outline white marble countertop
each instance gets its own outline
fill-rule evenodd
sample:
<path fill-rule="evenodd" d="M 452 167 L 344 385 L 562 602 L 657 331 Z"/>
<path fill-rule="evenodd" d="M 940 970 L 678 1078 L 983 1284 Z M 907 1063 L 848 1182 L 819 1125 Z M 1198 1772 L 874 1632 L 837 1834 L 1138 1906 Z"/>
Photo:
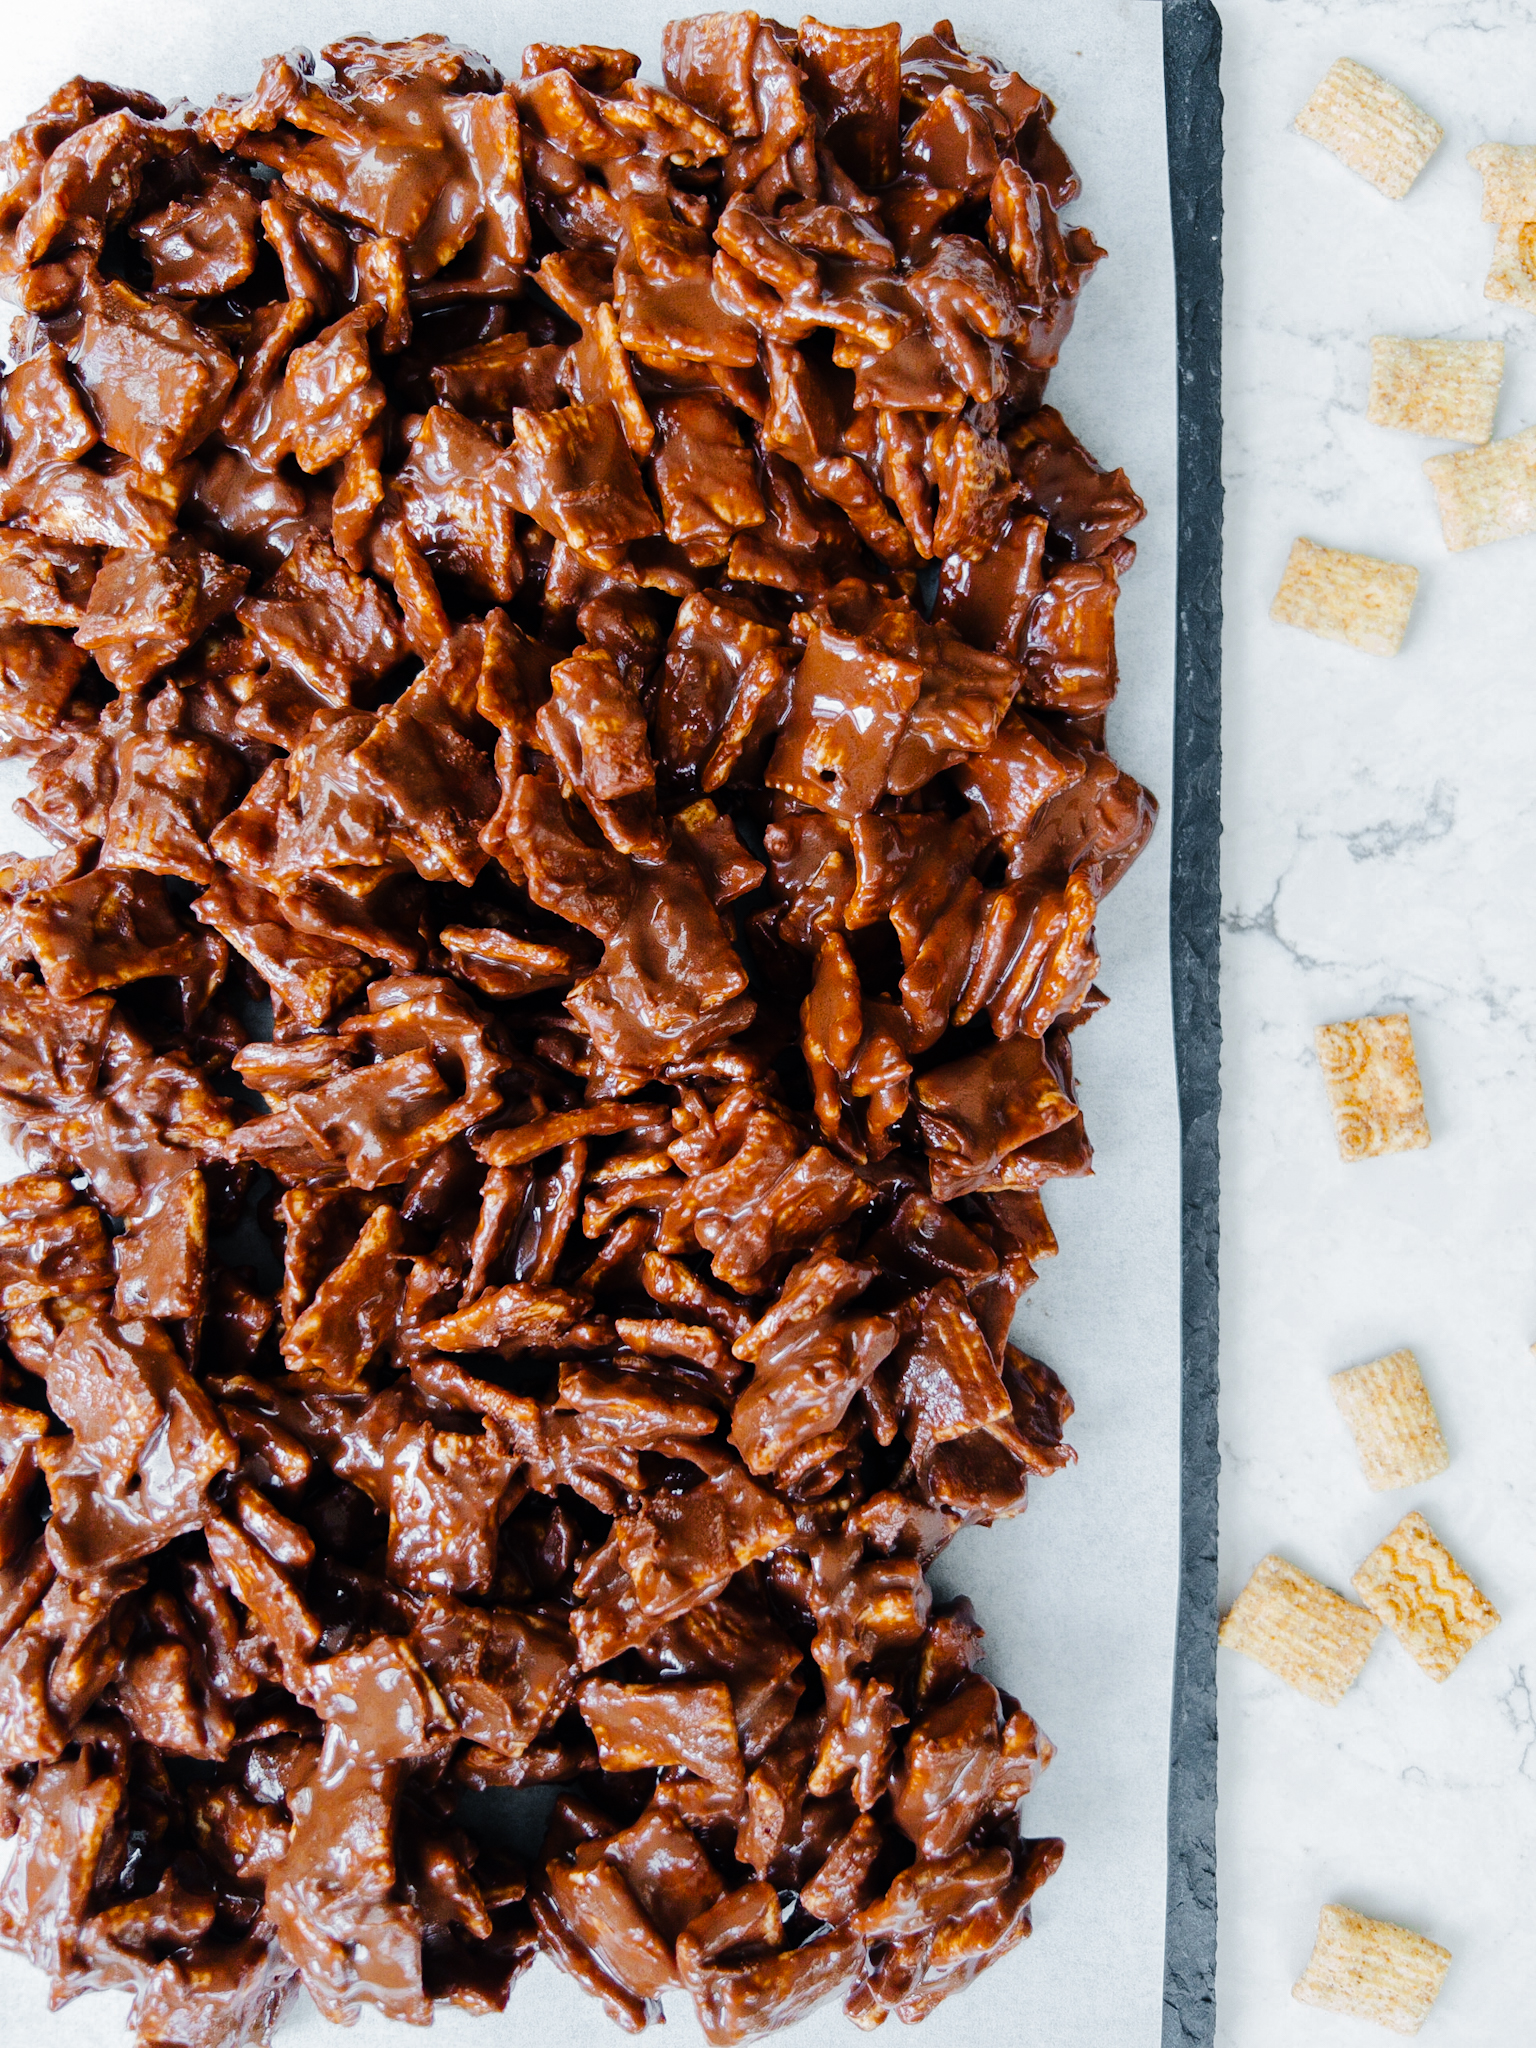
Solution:
<path fill-rule="evenodd" d="M 1370 426 L 1365 415 L 1372 334 L 1504 339 L 1508 361 L 1495 434 L 1536 422 L 1536 319 L 1482 297 L 1492 238 L 1466 151 L 1480 140 L 1536 141 L 1536 7 L 1507 0 L 1223 0 L 1226 95 L 1224 1101 L 1222 1124 L 1222 1605 L 1271 1548 L 1338 1589 L 1402 1513 L 1417 1506 L 1501 1610 L 1504 1623 L 1439 1687 L 1385 1634 L 1341 1707 L 1316 1707 L 1246 1660 L 1221 1652 L 1218 2042 L 1225 2048 L 1342 2048 L 1380 2036 L 1291 2000 L 1323 1902 L 1339 1901 L 1431 1934 L 1456 1958 L 1423 2039 L 1480 2048 L 1529 2040 L 1536 1983 L 1536 1358 L 1536 536 L 1450 557 L 1419 464 L 1445 446 Z M 1428 1151 L 1348 1165 L 1338 1162 L 1311 1044 L 1315 1024 L 1394 1007 L 1411 1012 L 1434 1142 Z M 1407 200 L 1391 203 L 1288 125 L 1332 60 L 1350 55 L 1399 85 L 1443 123 L 1446 139 Z M 1271 624 L 1267 609 L 1294 536 L 1418 566 L 1419 598 L 1403 653 L 1378 659 Z M 1448 1472 L 1405 1493 L 1370 1494 L 1326 1385 L 1329 1373 L 1407 1345 L 1416 1350 L 1452 1450 Z"/>

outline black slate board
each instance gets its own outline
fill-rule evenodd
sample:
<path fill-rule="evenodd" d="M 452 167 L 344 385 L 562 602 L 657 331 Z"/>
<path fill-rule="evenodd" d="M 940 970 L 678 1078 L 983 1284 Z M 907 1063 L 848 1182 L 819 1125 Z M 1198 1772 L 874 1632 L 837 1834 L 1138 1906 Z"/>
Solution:
<path fill-rule="evenodd" d="M 1181 1130 L 1182 1381 L 1180 1586 L 1171 1724 L 1163 2048 L 1189 2048 L 1214 2041 L 1217 1907 L 1215 1858 L 1218 1397 L 1218 1217 L 1221 582 L 1222 485 L 1220 400 L 1222 175 L 1221 25 L 1212 0 L 1164 0 L 1164 70 L 1175 265 L 1179 410 L 1179 519 L 1171 903 L 1171 966 Z"/>

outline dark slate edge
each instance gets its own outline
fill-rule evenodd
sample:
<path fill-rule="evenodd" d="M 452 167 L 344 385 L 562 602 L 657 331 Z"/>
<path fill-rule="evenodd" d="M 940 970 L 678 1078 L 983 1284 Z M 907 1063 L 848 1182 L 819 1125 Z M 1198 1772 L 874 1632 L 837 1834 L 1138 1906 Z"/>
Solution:
<path fill-rule="evenodd" d="M 1217 1906 L 1215 1855 L 1218 1410 L 1218 1216 L 1221 582 L 1222 509 L 1220 384 L 1222 181 L 1221 25 L 1212 0 L 1164 0 L 1164 65 L 1177 304 L 1179 419 L 1179 510 L 1172 870 L 1170 913 L 1172 985 L 1181 1130 L 1182 1381 L 1180 1582 L 1171 1725 L 1163 2048 L 1208 2048 L 1214 2039 Z"/>

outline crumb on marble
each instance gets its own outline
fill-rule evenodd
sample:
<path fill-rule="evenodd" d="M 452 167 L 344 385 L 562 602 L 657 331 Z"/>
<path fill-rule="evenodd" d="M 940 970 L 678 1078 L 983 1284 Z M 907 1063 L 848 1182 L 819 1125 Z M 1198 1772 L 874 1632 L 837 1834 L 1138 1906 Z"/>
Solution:
<path fill-rule="evenodd" d="M 1499 224 L 1491 266 L 1485 284 L 1485 298 L 1513 304 L 1536 313 L 1536 222 L 1505 221 Z"/>
<path fill-rule="evenodd" d="M 1281 1557 L 1271 1553 L 1260 1561 L 1247 1584 L 1220 1625 L 1218 1643 L 1253 1659 L 1304 1695 L 1323 1704 L 1337 1705 L 1360 1674 L 1381 1625 L 1373 1615 L 1305 1574 Z"/>
<path fill-rule="evenodd" d="M 1536 221 L 1536 145 L 1497 143 L 1482 143 L 1468 152 L 1467 160 L 1481 175 L 1483 182 L 1482 220 L 1495 223 Z"/>
<path fill-rule="evenodd" d="M 1536 532 L 1536 429 L 1535 425 L 1518 434 L 1483 446 L 1429 458 L 1423 466 L 1435 490 L 1446 547 L 1454 552 Z"/>
<path fill-rule="evenodd" d="M 1273 620 L 1374 654 L 1395 655 L 1403 642 L 1416 592 L 1418 573 L 1413 567 L 1323 547 L 1303 537 L 1295 541 L 1270 613 Z"/>
<path fill-rule="evenodd" d="M 1326 1084 L 1341 1158 L 1347 1161 L 1424 1148 L 1431 1142 L 1408 1016 L 1403 1012 L 1317 1026 L 1313 1039 Z"/>
<path fill-rule="evenodd" d="M 1406 1516 L 1354 1573 L 1352 1583 L 1371 1611 L 1392 1630 L 1418 1664 L 1439 1683 L 1448 1677 L 1473 1646 L 1499 1624 L 1501 1616 L 1436 1537 L 1424 1517 L 1416 1511 Z"/>
<path fill-rule="evenodd" d="M 1293 1997 L 1304 2003 L 1369 2021 L 1401 2035 L 1416 2034 L 1438 1995 L 1451 1960 L 1451 1952 L 1431 1940 L 1392 1923 L 1374 1920 L 1343 1906 L 1332 1903 L 1321 1908 L 1316 1944 L 1305 1972 L 1293 1988 Z"/>
<path fill-rule="evenodd" d="M 1293 124 L 1298 132 L 1320 143 L 1389 198 L 1404 198 L 1445 134 L 1440 124 L 1395 87 L 1355 61 L 1343 57 L 1334 63 Z"/>
<path fill-rule="evenodd" d="M 1372 370 L 1368 409 L 1370 423 L 1430 437 L 1483 444 L 1491 438 L 1504 367 L 1504 346 L 1498 341 L 1418 340 L 1379 335 L 1372 340 Z"/>
<path fill-rule="evenodd" d="M 1382 1491 L 1420 1483 L 1445 1470 L 1450 1462 L 1438 1419 L 1413 1351 L 1405 1349 L 1333 1375 L 1330 1384 L 1334 1398 L 1353 1434 L 1364 1477 L 1371 1490 Z"/>

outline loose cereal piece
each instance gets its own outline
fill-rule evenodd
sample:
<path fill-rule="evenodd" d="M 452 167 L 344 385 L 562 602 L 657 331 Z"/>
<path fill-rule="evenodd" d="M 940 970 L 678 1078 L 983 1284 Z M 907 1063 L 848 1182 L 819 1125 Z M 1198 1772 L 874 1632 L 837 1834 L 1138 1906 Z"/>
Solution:
<path fill-rule="evenodd" d="M 1352 1583 L 1370 1609 L 1390 1627 L 1419 1665 L 1440 1683 L 1449 1676 L 1469 1650 L 1499 1623 L 1500 1615 L 1435 1536 L 1423 1516 L 1416 1511 L 1405 1517 L 1354 1574 Z"/>
<path fill-rule="evenodd" d="M 1503 372 L 1504 354 L 1502 343 L 1407 339 L 1382 335 L 1372 340 L 1372 374 L 1368 412 L 1371 423 L 1433 437 L 1476 443 L 1486 443 L 1491 435 Z"/>
<path fill-rule="evenodd" d="M 1296 539 L 1270 613 L 1274 620 L 1368 652 L 1387 655 L 1397 653 L 1405 634 L 1416 591 L 1418 572 L 1412 567 L 1318 546 L 1305 538 Z"/>
<path fill-rule="evenodd" d="M 1449 1459 L 1438 1420 L 1413 1352 L 1406 1349 L 1331 1376 L 1333 1395 L 1355 1438 L 1364 1476 L 1372 1490 L 1387 1490 L 1422 1482 L 1446 1469 Z"/>
<path fill-rule="evenodd" d="M 1430 1141 L 1408 1015 L 1397 1013 L 1318 1026 L 1314 1043 L 1324 1074 L 1342 1159 L 1351 1160 L 1428 1147 Z"/>
<path fill-rule="evenodd" d="M 1535 425 L 1514 436 L 1477 448 L 1429 458 L 1423 466 L 1435 489 L 1447 549 L 1459 551 L 1536 531 L 1536 429 Z"/>
<path fill-rule="evenodd" d="M 1417 2033 L 1439 1992 L 1451 1960 L 1451 1952 L 1436 1943 L 1392 1923 L 1373 1920 L 1346 1907 L 1330 1904 L 1321 1909 L 1316 1944 L 1305 1973 L 1293 1988 L 1293 1996 L 1301 2002 L 1367 2020 L 1403 2036 Z"/>
<path fill-rule="evenodd" d="M 1536 222 L 1536 145 L 1485 143 L 1472 148 L 1467 159 L 1483 178 L 1482 220 L 1489 222 Z"/>
<path fill-rule="evenodd" d="M 1387 197 L 1397 199 L 1405 196 L 1443 138 L 1443 128 L 1403 93 L 1352 59 L 1337 59 L 1294 123 L 1296 130 L 1328 147 L 1344 164 L 1375 185 Z"/>
<path fill-rule="evenodd" d="M 1485 284 L 1485 298 L 1514 304 L 1536 313 L 1536 222 L 1505 221 L 1499 225 L 1492 262 Z"/>
<path fill-rule="evenodd" d="M 1246 1654 L 1312 1700 L 1337 1706 L 1362 1669 L 1381 1624 L 1370 1614 L 1273 1553 L 1262 1559 L 1220 1626 L 1219 1644 Z"/>

